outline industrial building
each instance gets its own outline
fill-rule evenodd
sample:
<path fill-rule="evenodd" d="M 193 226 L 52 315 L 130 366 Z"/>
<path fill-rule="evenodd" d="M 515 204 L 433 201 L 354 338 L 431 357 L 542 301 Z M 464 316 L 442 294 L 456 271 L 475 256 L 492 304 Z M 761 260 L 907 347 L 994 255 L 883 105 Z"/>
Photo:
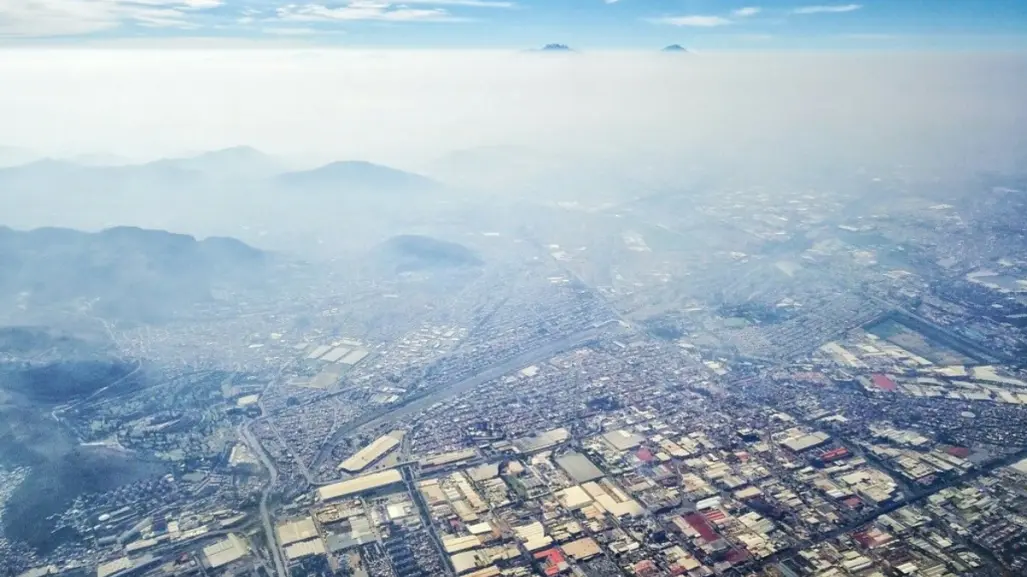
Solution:
<path fill-rule="evenodd" d="M 376 491 L 383 490 L 402 483 L 403 479 L 401 473 L 395 468 L 382 471 L 350 479 L 321 487 L 317 491 L 317 500 L 324 501 L 355 496 Z"/>
<path fill-rule="evenodd" d="M 785 432 L 788 434 L 778 442 L 783 446 L 794 452 L 802 452 L 821 445 L 830 440 L 830 435 L 823 432 L 804 433 L 801 429 L 796 428 Z"/>
<path fill-rule="evenodd" d="M 565 428 L 556 428 L 534 436 L 518 439 L 512 442 L 514 446 L 521 454 L 528 454 L 537 452 L 548 449 L 566 441 L 570 438 L 570 432 Z"/>
<path fill-rule="evenodd" d="M 249 548 L 246 542 L 242 538 L 235 534 L 229 534 L 226 538 L 204 548 L 203 555 L 206 565 L 212 569 L 217 569 L 245 557 L 249 552 Z"/>
<path fill-rule="evenodd" d="M 318 536 L 317 530 L 311 517 L 305 517 L 298 520 L 288 521 L 279 525 L 276 530 L 278 540 L 280 545 L 284 546 L 296 542 L 312 538 Z"/>
<path fill-rule="evenodd" d="M 321 539 L 312 539 L 305 541 L 295 543 L 284 548 L 284 552 L 287 559 L 291 561 L 314 555 L 324 555 L 326 551 L 324 543 Z"/>
<path fill-rule="evenodd" d="M 601 554 L 601 549 L 597 542 L 590 537 L 585 537 L 560 546 L 565 554 L 576 561 L 583 561 L 594 557 Z"/>
<path fill-rule="evenodd" d="M 623 430 L 615 430 L 603 434 L 603 440 L 614 449 L 618 451 L 624 451 L 632 449 L 639 446 L 644 440 L 642 436 Z"/>
<path fill-rule="evenodd" d="M 478 456 L 477 452 L 474 448 L 469 448 L 435 455 L 431 455 L 421 459 L 419 463 L 422 468 L 442 467 L 470 460 Z"/>
<path fill-rule="evenodd" d="M 576 452 L 569 452 L 557 458 L 554 460 L 576 483 L 583 483 L 601 478 L 604 474 L 585 456 Z"/>
<path fill-rule="evenodd" d="M 341 463 L 338 468 L 347 472 L 356 473 L 363 470 L 393 450 L 399 445 L 402 432 L 397 431 L 388 434 L 378 438 Z"/>

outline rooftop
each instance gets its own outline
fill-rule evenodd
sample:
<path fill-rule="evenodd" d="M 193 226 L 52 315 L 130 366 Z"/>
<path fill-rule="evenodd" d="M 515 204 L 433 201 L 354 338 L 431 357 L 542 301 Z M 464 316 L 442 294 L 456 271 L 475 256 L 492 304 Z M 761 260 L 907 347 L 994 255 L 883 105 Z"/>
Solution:
<path fill-rule="evenodd" d="M 397 469 L 388 469 L 383 471 L 357 477 L 344 481 L 321 487 L 317 490 L 317 498 L 322 501 L 354 495 L 402 482 L 402 476 Z"/>

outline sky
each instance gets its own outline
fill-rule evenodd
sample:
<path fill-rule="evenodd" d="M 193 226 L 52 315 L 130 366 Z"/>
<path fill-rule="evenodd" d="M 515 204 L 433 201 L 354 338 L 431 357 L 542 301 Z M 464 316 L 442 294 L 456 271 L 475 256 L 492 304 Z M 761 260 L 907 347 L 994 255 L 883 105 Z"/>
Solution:
<path fill-rule="evenodd" d="M 606 49 L 653 49 L 676 43 L 695 50 L 1027 50 L 1027 3 L 1023 0 L 860 0 L 856 2 L 817 0 L 766 0 L 753 2 L 717 0 L 0 0 L 0 44 L 21 46 L 123 43 L 128 46 L 197 43 L 312 44 L 338 46 L 413 48 L 528 48 L 559 42 L 581 50 Z"/>

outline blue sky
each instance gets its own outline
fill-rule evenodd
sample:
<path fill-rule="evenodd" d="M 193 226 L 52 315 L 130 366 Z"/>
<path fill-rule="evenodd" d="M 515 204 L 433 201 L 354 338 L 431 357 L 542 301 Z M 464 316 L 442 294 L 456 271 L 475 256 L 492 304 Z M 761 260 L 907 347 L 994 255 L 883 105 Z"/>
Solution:
<path fill-rule="evenodd" d="M 0 4 L 0 39 L 6 43 L 70 43 L 116 39 L 152 40 L 213 38 L 267 42 L 308 42 L 347 46 L 523 48 L 554 42 L 565 43 L 580 49 L 656 48 L 675 43 L 698 50 L 846 50 L 929 49 L 958 50 L 1027 49 L 1027 0 L 870 0 L 851 2 L 765 0 L 746 3 L 718 0 L 384 0 L 3 0 Z"/>

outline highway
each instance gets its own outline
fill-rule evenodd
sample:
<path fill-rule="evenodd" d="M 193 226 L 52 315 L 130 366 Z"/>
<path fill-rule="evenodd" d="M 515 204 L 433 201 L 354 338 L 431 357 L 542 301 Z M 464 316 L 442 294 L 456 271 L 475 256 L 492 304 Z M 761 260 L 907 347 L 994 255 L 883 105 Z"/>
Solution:
<path fill-rule="evenodd" d="M 272 555 L 278 577 L 289 577 L 276 539 L 268 505 L 270 494 L 277 481 L 278 472 L 272 461 L 266 454 L 260 444 L 250 431 L 247 424 L 239 427 L 239 435 L 259 458 L 270 473 L 270 481 L 261 493 L 260 508 L 261 521 L 263 525 L 267 542 Z"/>

